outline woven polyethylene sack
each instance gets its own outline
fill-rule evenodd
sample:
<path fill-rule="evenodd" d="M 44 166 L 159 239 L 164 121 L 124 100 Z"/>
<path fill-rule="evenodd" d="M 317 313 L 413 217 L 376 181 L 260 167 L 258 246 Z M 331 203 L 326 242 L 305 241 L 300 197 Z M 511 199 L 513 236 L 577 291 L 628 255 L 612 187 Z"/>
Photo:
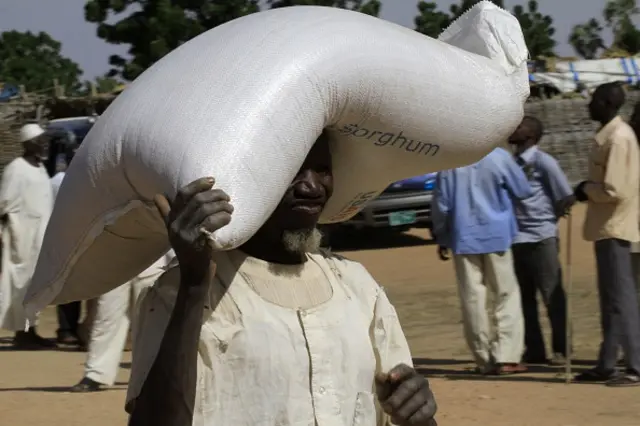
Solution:
<path fill-rule="evenodd" d="M 61 187 L 26 302 L 33 311 L 50 304 L 95 297 L 119 285 L 145 269 L 169 248 L 164 226 L 151 201 L 158 192 L 173 197 L 181 187 L 198 178 L 211 175 L 230 196 L 235 209 L 232 222 L 212 237 L 218 250 L 234 249 L 252 236 L 274 210 L 323 128 L 330 129 L 335 191 L 321 218 L 325 224 L 348 219 L 395 180 L 476 162 L 509 136 L 520 122 L 529 88 L 526 60 L 529 56 L 518 21 L 510 14 L 488 2 L 481 2 L 460 18 L 436 40 L 399 25 L 355 12 L 334 8 L 300 6 L 270 10 L 237 19 L 202 34 L 164 57 L 127 87 L 99 119 L 79 149 Z"/>

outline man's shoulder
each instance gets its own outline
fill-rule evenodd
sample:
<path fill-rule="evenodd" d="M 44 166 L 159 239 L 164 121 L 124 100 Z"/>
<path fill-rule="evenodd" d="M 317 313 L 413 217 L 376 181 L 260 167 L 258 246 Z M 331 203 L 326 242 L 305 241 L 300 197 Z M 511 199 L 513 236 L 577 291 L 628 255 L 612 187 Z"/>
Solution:
<path fill-rule="evenodd" d="M 483 160 L 487 166 L 510 166 L 516 164 L 512 154 L 503 148 L 498 147 L 489 153 Z"/>
<path fill-rule="evenodd" d="M 537 154 L 537 161 L 539 165 L 546 168 L 551 166 L 552 167 L 558 164 L 558 160 L 552 155 L 545 151 L 540 149 L 538 149 Z"/>
<path fill-rule="evenodd" d="M 615 128 L 611 133 L 609 137 L 609 141 L 613 144 L 620 143 L 625 143 L 632 142 L 637 143 L 637 138 L 635 132 L 631 126 L 626 122 L 624 120 L 620 120 Z"/>
<path fill-rule="evenodd" d="M 358 262 L 352 260 L 340 254 L 334 252 L 329 248 L 321 248 L 317 255 L 324 259 L 328 262 L 335 265 L 341 269 L 349 270 L 354 268 L 357 269 L 361 268 L 365 269 L 363 265 Z"/>
<path fill-rule="evenodd" d="M 12 160 L 6 165 L 4 169 L 5 171 L 14 169 L 19 168 L 23 165 L 24 161 L 21 157 L 17 157 Z"/>
<path fill-rule="evenodd" d="M 319 253 L 331 266 L 335 267 L 337 273 L 340 279 L 348 286 L 358 293 L 364 292 L 377 294 L 381 288 L 365 267 L 361 263 L 351 260 L 344 256 L 323 248 Z"/>

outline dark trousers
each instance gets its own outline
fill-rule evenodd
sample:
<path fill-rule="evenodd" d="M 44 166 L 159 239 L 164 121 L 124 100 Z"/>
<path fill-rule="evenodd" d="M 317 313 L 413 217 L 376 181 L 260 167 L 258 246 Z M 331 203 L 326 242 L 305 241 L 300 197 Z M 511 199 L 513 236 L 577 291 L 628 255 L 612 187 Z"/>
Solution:
<path fill-rule="evenodd" d="M 57 314 L 59 326 L 57 333 L 59 335 L 69 333 L 76 336 L 81 314 L 81 302 L 73 302 L 57 306 Z"/>
<path fill-rule="evenodd" d="M 622 346 L 629 371 L 640 374 L 640 315 L 634 277 L 631 263 L 630 242 L 616 239 L 606 239 L 595 242 L 599 298 L 601 314 L 601 326 L 603 338 L 599 353 L 597 368 L 607 373 L 615 368 L 618 358 L 618 350 Z"/>
<path fill-rule="evenodd" d="M 520 286 L 525 327 L 525 336 L 526 358 L 540 360 L 546 359 L 546 351 L 538 313 L 537 292 L 540 292 L 551 324 L 552 334 L 552 353 L 566 355 L 566 317 L 567 313 L 566 296 L 562 283 L 562 272 L 559 257 L 559 247 L 557 238 L 550 238 L 539 242 L 515 244 L 512 247 L 515 271 Z"/>

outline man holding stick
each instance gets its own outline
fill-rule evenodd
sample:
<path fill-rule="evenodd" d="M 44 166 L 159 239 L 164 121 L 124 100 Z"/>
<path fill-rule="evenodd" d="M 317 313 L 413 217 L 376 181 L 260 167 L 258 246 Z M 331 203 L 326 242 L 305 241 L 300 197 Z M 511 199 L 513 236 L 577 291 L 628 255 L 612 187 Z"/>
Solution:
<path fill-rule="evenodd" d="M 322 209 L 332 193 L 333 180 L 328 139 L 323 135 L 316 143 L 276 210 L 255 236 L 238 249 L 227 252 L 212 252 L 204 235 L 228 225 L 233 213 L 232 201 L 222 189 L 213 189 L 214 178 L 202 178 L 181 189 L 170 206 L 162 196 L 155 201 L 167 220 L 169 238 L 179 265 L 166 272 L 141 300 L 127 404 L 131 426 L 164 425 L 242 426 L 291 424 L 380 425 L 388 424 L 433 426 L 436 406 L 428 381 L 411 367 L 411 355 L 394 309 L 379 286 L 361 265 L 331 254 L 319 252 L 320 235 L 316 228 Z"/>
<path fill-rule="evenodd" d="M 575 193 L 577 200 L 588 203 L 583 231 L 586 241 L 594 241 L 597 268 L 603 340 L 601 346 L 596 367 L 576 376 L 575 380 L 581 382 L 605 382 L 609 386 L 619 387 L 640 385 L 640 317 L 631 262 L 630 246 L 632 242 L 640 240 L 638 225 L 640 194 L 640 152 L 634 130 L 617 115 L 625 100 L 625 90 L 617 83 L 606 83 L 596 89 L 588 107 L 592 119 L 600 123 L 601 127 L 595 137 L 590 156 L 588 179 L 577 186 Z M 625 353 L 626 369 L 622 374 L 617 374 L 616 365 L 620 345 Z"/>

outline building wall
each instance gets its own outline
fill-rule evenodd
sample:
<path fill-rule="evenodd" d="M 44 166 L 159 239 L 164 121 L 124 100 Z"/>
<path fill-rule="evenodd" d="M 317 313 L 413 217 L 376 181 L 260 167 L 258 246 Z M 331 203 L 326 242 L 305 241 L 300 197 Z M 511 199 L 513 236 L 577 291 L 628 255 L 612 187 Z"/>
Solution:
<path fill-rule="evenodd" d="M 584 99 L 559 99 L 526 103 L 526 113 L 538 117 L 544 124 L 546 130 L 540 146 L 545 150 L 557 158 L 570 181 L 575 183 L 585 178 L 587 173 L 588 153 L 594 133 L 597 129 L 597 124 L 589 119 L 587 108 L 588 101 Z M 2 120 L 0 115 L 0 171 L 10 161 L 21 154 L 22 149 L 17 138 L 19 123 Z M 631 92 L 622 113 L 623 117 L 628 118 L 635 103 L 640 101 L 640 92 Z"/>
<path fill-rule="evenodd" d="M 525 110 L 527 114 L 535 116 L 542 121 L 545 127 L 545 133 L 540 147 L 556 158 L 572 183 L 576 183 L 586 178 L 588 163 L 588 154 L 594 134 L 599 126 L 590 120 L 587 108 L 588 100 L 582 99 L 561 99 L 527 103 Z M 640 92 L 631 92 L 621 114 L 626 120 L 630 117 L 633 107 L 640 99 Z"/>
<path fill-rule="evenodd" d="M 4 122 L 0 121 L 0 172 L 11 161 L 22 154 L 22 147 L 18 140 L 19 125 L 12 122 Z"/>

